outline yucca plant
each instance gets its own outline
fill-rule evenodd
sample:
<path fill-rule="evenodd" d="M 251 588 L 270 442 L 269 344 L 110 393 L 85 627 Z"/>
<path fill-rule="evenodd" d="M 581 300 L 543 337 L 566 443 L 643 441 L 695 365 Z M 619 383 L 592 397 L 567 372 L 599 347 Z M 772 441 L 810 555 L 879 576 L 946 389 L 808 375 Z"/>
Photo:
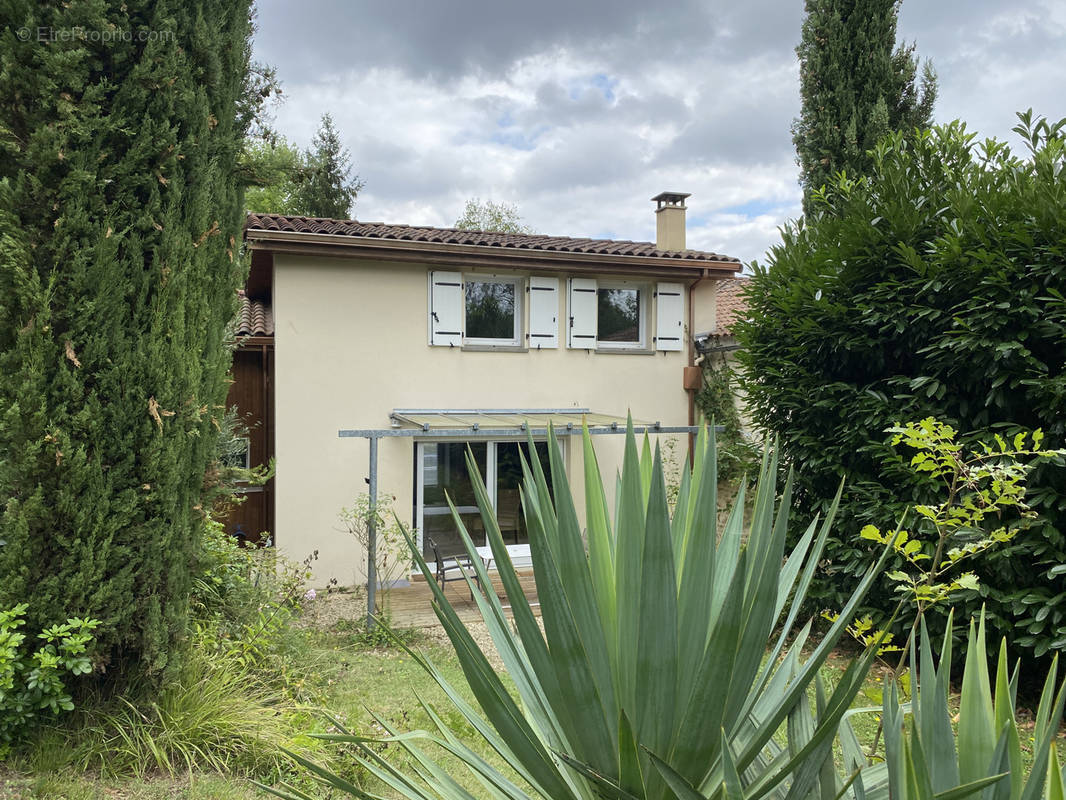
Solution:
<path fill-rule="evenodd" d="M 978 621 L 971 620 L 957 718 L 957 733 L 953 731 L 948 697 L 952 655 L 952 619 L 950 615 L 937 666 L 924 621 L 921 626 L 920 657 L 916 658 L 911 647 L 911 674 L 916 688 L 909 718 L 904 718 L 904 708 L 898 702 L 895 683 L 889 679 L 885 685 L 883 713 L 888 780 L 893 800 L 955 800 L 980 793 L 981 800 L 1064 800 L 1066 789 L 1056 751 L 1056 737 L 1060 730 L 1066 698 L 1066 685 L 1056 693 L 1057 657 L 1052 663 L 1039 701 L 1031 745 L 1032 763 L 1026 776 L 1022 755 L 1022 739 L 1015 716 L 1018 666 L 1008 675 L 1006 641 L 1001 642 L 996 672 L 994 696 L 987 668 L 984 613 Z"/>
<path fill-rule="evenodd" d="M 377 720 L 408 755 L 409 775 L 381 757 L 364 738 L 343 733 L 325 737 L 357 744 L 360 764 L 394 792 L 405 798 L 467 798 L 475 796 L 440 766 L 426 746 L 433 743 L 460 760 L 489 797 L 614 798 L 722 797 L 732 800 L 836 798 L 846 789 L 832 766 L 832 742 L 874 656 L 872 647 L 846 670 L 831 694 L 822 690 L 817 674 L 880 567 L 880 562 L 865 573 L 834 625 L 805 659 L 802 655 L 811 623 L 799 625 L 799 611 L 832 523 L 836 503 L 820 527 L 813 521 L 790 554 L 785 552 L 792 481 L 790 476 L 776 505 L 777 455 L 763 456 L 749 530 L 745 532 L 743 487 L 724 527 L 718 532 L 716 454 L 713 432 L 698 435 L 692 468 L 684 467 L 674 513 L 670 515 L 658 447 L 653 457 L 646 437 L 641 458 L 630 425 L 612 521 L 589 432 L 584 436 L 586 530 L 580 525 L 554 433 L 549 431 L 549 459 L 554 498 L 538 461 L 524 465 L 523 501 L 544 630 L 528 605 L 495 520 L 484 485 L 475 478 L 478 503 L 513 616 L 513 625 L 494 592 L 472 591 L 518 698 L 492 667 L 439 588 L 410 536 L 411 551 L 435 593 L 434 609 L 453 644 L 478 708 L 474 708 L 421 654 L 411 653 L 439 683 L 462 717 L 518 774 L 514 781 L 464 743 L 433 708 L 424 706 L 436 730 L 402 733 Z M 377 797 L 306 760 L 297 759 L 326 782 L 359 798 Z M 472 558 L 475 547 L 453 508 L 453 517 Z M 492 586 L 478 558 L 473 558 L 482 586 Z M 281 797 L 305 798 L 301 792 L 286 788 L 271 790 Z"/>

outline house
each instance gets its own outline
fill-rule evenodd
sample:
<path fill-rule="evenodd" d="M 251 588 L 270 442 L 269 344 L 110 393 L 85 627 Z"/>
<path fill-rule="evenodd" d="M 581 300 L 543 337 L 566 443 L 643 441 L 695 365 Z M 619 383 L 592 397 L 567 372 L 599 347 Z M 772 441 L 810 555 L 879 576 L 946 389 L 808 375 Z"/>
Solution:
<path fill-rule="evenodd" d="M 485 478 L 506 538 L 520 543 L 526 532 L 518 510 L 519 452 L 526 453 L 526 430 L 536 433 L 535 457 L 546 458 L 542 432 L 550 422 L 563 434 L 566 474 L 578 489 L 582 486 L 583 457 L 578 434 L 585 419 L 597 433 L 616 432 L 628 412 L 660 433 L 692 425 L 695 351 L 691 334 L 713 321 L 715 282 L 733 277 L 742 265 L 734 258 L 685 248 L 685 193 L 664 193 L 656 196 L 657 242 L 650 243 L 457 230 L 259 214 L 248 216 L 244 232 L 252 263 L 243 301 L 250 320 L 248 344 L 239 351 L 232 397 L 245 397 L 249 408 L 260 400 L 262 443 L 251 447 L 250 458 L 276 455 L 277 475 L 262 493 L 264 523 L 283 554 L 297 561 L 316 550 L 315 580 L 354 584 L 362 574 L 367 555 L 341 525 L 337 515 L 374 481 L 379 494 L 392 496 L 401 521 L 414 528 L 427 555 L 431 537 L 445 553 L 460 547 L 444 496 L 451 496 L 475 538 L 482 535 L 464 455 L 469 447 Z M 621 461 L 622 436 L 598 435 L 595 445 L 601 468 L 609 476 Z"/>

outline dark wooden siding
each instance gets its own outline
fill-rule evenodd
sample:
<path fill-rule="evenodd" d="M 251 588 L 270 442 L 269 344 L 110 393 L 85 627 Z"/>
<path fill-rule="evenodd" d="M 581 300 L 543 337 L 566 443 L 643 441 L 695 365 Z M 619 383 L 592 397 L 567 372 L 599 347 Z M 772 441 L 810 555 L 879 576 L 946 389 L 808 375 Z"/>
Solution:
<path fill-rule="evenodd" d="M 254 337 L 246 340 L 234 355 L 231 376 L 233 380 L 227 399 L 227 407 L 235 406 L 248 429 L 250 455 L 249 460 L 252 466 L 267 464 L 274 454 L 273 433 L 273 341 L 267 337 Z M 264 486 L 249 486 L 243 494 L 244 500 L 232 510 L 225 520 L 225 530 L 232 535 L 243 532 L 247 542 L 260 542 L 273 533 L 274 521 L 274 481 L 270 480 Z"/>

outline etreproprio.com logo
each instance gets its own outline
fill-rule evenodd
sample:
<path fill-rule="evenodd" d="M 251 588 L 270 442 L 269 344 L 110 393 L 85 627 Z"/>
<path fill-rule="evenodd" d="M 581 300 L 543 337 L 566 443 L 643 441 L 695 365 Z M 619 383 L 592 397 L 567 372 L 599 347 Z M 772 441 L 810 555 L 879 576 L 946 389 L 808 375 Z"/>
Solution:
<path fill-rule="evenodd" d="M 86 42 L 97 43 L 173 41 L 175 37 L 174 31 L 165 31 L 141 29 L 120 29 L 116 28 L 98 29 L 81 27 L 59 28 L 47 26 L 31 27 L 24 26 L 16 30 L 17 39 L 24 42 L 34 41 L 42 43 L 49 42 Z"/>

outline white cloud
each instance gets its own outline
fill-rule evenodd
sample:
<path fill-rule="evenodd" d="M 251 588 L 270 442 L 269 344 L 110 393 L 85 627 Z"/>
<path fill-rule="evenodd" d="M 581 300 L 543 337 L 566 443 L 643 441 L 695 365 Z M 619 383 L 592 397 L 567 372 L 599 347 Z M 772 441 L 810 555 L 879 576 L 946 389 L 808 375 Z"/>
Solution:
<path fill-rule="evenodd" d="M 309 9 L 271 0 L 260 4 L 256 58 L 278 66 L 288 100 L 275 115 L 278 129 L 301 146 L 308 146 L 322 112 L 331 112 L 366 186 L 355 207 L 359 219 L 446 226 L 459 216 L 468 197 L 515 203 L 528 224 L 543 233 L 648 240 L 654 237 L 653 196 L 663 190 L 691 192 L 689 244 L 746 259 L 759 258 L 777 238 L 777 226 L 799 213 L 799 189 L 789 126 L 799 110 L 796 47 L 801 19 L 799 5 L 761 0 L 653 6 L 635 0 L 558 3 L 547 9 L 467 0 L 446 4 L 425 0 L 403 10 L 324 2 Z M 937 119 L 964 118 L 983 135 L 1007 136 L 1017 110 L 1029 107 L 1055 118 L 1064 115 L 1061 87 L 1066 80 L 1066 6 L 1057 0 L 1024 0 L 1007 11 L 996 0 L 945 0 L 931 5 L 910 0 L 901 7 L 900 39 L 916 42 L 919 56 L 931 58 L 941 77 Z"/>

